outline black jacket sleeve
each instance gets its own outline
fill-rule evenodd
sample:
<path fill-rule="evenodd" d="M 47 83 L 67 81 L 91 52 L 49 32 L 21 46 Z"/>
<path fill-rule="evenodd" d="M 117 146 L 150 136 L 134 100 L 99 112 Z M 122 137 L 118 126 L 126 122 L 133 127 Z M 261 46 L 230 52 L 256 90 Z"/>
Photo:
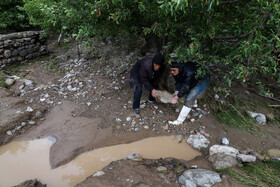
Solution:
<path fill-rule="evenodd" d="M 190 88 L 190 84 L 192 79 L 195 74 L 194 72 L 190 71 L 188 71 L 186 77 L 182 83 L 181 84 L 180 90 L 178 90 L 179 92 L 177 95 L 179 98 L 185 95 L 189 89 Z"/>

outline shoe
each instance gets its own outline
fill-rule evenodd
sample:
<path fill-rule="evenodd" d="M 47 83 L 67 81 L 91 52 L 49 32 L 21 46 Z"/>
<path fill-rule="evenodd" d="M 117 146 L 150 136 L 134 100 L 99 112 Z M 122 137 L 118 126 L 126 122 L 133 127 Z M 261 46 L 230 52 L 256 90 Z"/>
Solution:
<path fill-rule="evenodd" d="M 155 102 L 156 101 L 148 100 L 146 101 L 149 103 L 154 104 Z"/>
<path fill-rule="evenodd" d="M 140 113 L 138 108 L 136 109 L 134 109 L 135 116 L 136 118 L 140 118 Z"/>
<path fill-rule="evenodd" d="M 140 115 L 139 108 L 135 108 L 137 109 L 134 109 L 134 113 Z"/>

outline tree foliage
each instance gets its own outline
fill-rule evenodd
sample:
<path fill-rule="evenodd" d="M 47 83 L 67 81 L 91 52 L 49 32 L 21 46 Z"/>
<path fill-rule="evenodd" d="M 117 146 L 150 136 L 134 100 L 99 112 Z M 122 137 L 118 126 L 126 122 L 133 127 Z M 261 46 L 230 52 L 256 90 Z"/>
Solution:
<path fill-rule="evenodd" d="M 22 8 L 24 4 L 22 0 L 1 0 L 0 3 L 0 33 L 4 34 L 12 32 L 21 31 L 31 28 L 30 27 L 27 17 L 27 16 L 23 10 L 20 8 Z"/>
<path fill-rule="evenodd" d="M 173 54 L 183 60 L 195 60 L 203 65 L 216 64 L 220 65 L 226 73 L 225 77 L 229 84 L 231 79 L 236 78 L 245 81 L 250 77 L 259 75 L 268 76 L 276 80 L 280 80 L 279 74 L 280 24 L 280 5 L 279 0 L 226 0 L 222 1 L 216 0 L 81 0 L 77 1 L 65 0 L 24 0 L 25 4 L 24 8 L 28 14 L 31 22 L 35 25 L 39 25 L 47 31 L 74 35 L 78 38 L 86 36 L 89 37 L 97 35 L 102 36 L 114 36 L 123 33 L 128 33 L 133 37 L 143 37 L 148 41 L 152 38 L 156 38 L 158 42 L 158 48 L 167 54 Z"/>

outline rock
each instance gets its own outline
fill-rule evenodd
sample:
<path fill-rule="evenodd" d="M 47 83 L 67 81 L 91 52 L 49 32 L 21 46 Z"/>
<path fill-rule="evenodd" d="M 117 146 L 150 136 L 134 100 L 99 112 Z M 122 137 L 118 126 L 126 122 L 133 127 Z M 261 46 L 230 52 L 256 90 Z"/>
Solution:
<path fill-rule="evenodd" d="M 157 171 L 162 172 L 163 171 L 167 171 L 167 168 L 163 166 L 159 166 L 157 169 Z"/>
<path fill-rule="evenodd" d="M 21 125 L 22 126 L 24 126 L 22 127 L 26 126 L 26 122 L 22 122 Z"/>
<path fill-rule="evenodd" d="M 5 83 L 10 86 L 14 84 L 15 80 L 10 78 L 9 78 L 5 80 Z"/>
<path fill-rule="evenodd" d="M 266 123 L 266 116 L 264 114 L 252 112 L 251 111 L 247 111 L 247 113 L 250 117 L 254 118 L 260 123 Z"/>
<path fill-rule="evenodd" d="M 194 122 L 196 120 L 193 118 L 189 120 L 191 121 L 189 122 Z"/>
<path fill-rule="evenodd" d="M 19 130 L 23 127 L 21 126 L 19 126 L 15 129 L 18 130 Z"/>
<path fill-rule="evenodd" d="M 210 155 L 217 154 L 215 153 L 220 153 L 234 156 L 235 158 L 238 153 L 239 155 L 239 150 L 229 146 L 218 145 L 214 145 L 210 147 L 209 151 Z"/>
<path fill-rule="evenodd" d="M 163 128 L 163 130 L 167 131 L 169 127 L 169 125 L 167 124 L 161 128 Z"/>
<path fill-rule="evenodd" d="M 127 122 L 128 120 L 128 122 L 132 120 L 132 118 L 131 117 L 127 117 L 126 120 Z"/>
<path fill-rule="evenodd" d="M 29 120 L 29 124 L 32 125 L 36 124 L 36 122 L 31 120 L 30 122 Z"/>
<path fill-rule="evenodd" d="M 185 186 L 188 187 L 197 187 L 197 185 L 195 184 L 196 183 L 191 180 L 185 180 Z"/>
<path fill-rule="evenodd" d="M 237 157 L 237 159 L 243 162 L 256 162 L 256 157 L 252 155 L 238 154 Z"/>
<path fill-rule="evenodd" d="M 118 119 L 117 117 L 116 122 L 121 122 L 122 121 L 119 117 Z"/>
<path fill-rule="evenodd" d="M 127 155 L 126 159 L 127 158 L 129 160 L 138 161 L 142 161 L 143 160 L 140 154 L 136 153 L 132 153 L 134 154 Z"/>
<path fill-rule="evenodd" d="M 19 90 L 23 90 L 25 86 L 24 84 L 23 84 L 19 86 Z"/>
<path fill-rule="evenodd" d="M 280 150 L 278 149 L 272 149 L 268 151 L 268 155 L 273 158 L 280 158 Z"/>
<path fill-rule="evenodd" d="M 43 118 L 44 116 L 42 112 L 41 111 L 37 111 L 35 114 L 35 119 L 38 118 Z"/>
<path fill-rule="evenodd" d="M 203 148 L 207 148 L 209 143 L 210 143 L 208 139 L 206 139 L 203 135 L 199 134 L 197 135 L 190 135 L 190 136 L 187 141 L 189 145 L 190 144 L 193 147 L 198 149 Z"/>
<path fill-rule="evenodd" d="M 193 165 L 192 164 L 191 169 L 197 169 L 199 167 L 197 165 Z"/>
<path fill-rule="evenodd" d="M 11 56 L 11 51 L 9 50 L 5 50 L 4 53 L 4 57 L 6 58 L 10 58 Z"/>
<path fill-rule="evenodd" d="M 25 84 L 25 85 L 30 87 L 34 87 L 33 81 L 26 79 L 22 79 L 22 80 Z"/>
<path fill-rule="evenodd" d="M 26 111 L 29 112 L 33 112 L 34 111 L 31 107 L 27 107 Z"/>
<path fill-rule="evenodd" d="M 216 93 L 214 97 L 216 101 L 217 99 L 218 101 L 219 97 Z"/>
<path fill-rule="evenodd" d="M 229 140 L 227 138 L 223 137 L 222 140 L 222 144 L 225 145 L 229 145 Z"/>
<path fill-rule="evenodd" d="M 185 171 L 179 178 L 179 182 L 181 185 L 185 185 L 187 187 L 197 187 L 195 186 L 209 187 L 217 183 L 222 181 L 218 173 L 209 170 L 201 169 L 192 169 Z"/>
<path fill-rule="evenodd" d="M 146 104 L 144 103 L 140 105 L 141 110 L 142 109 L 146 107 Z"/>
<path fill-rule="evenodd" d="M 7 133 L 7 135 L 11 136 L 12 134 L 12 132 L 10 131 L 5 132 Z"/>
<path fill-rule="evenodd" d="M 144 129 L 149 129 L 149 126 L 145 125 L 147 126 L 144 126 Z"/>
<path fill-rule="evenodd" d="M 224 169 L 232 167 L 238 164 L 237 159 L 236 161 L 236 156 L 220 153 L 214 153 L 216 154 L 212 154 L 209 158 L 209 159 L 212 163 L 215 169 L 219 170 L 220 169 Z"/>
<path fill-rule="evenodd" d="M 43 102 L 47 99 L 44 98 L 40 98 L 40 101 Z"/>
<path fill-rule="evenodd" d="M 158 91 L 156 94 L 156 99 L 161 102 L 164 103 L 170 103 L 172 99 L 172 98 L 175 96 L 166 91 Z"/>
<path fill-rule="evenodd" d="M 98 171 L 96 172 L 91 176 L 96 177 L 101 176 L 105 174 L 103 171 Z"/>
<path fill-rule="evenodd" d="M 22 57 L 26 56 L 27 52 L 25 49 L 21 51 L 20 50 L 19 55 Z"/>
<path fill-rule="evenodd" d="M 87 102 L 87 106 L 91 106 L 92 103 L 91 102 Z"/>

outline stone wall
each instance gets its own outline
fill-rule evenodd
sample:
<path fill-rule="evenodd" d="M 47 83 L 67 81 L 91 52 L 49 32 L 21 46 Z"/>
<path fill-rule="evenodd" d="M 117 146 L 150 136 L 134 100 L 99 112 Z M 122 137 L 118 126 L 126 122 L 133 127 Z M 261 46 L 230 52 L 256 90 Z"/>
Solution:
<path fill-rule="evenodd" d="M 47 54 L 48 52 L 46 49 L 46 38 L 41 39 L 39 34 L 42 34 L 42 31 L 24 31 L 26 32 L 13 33 L 5 35 L 0 35 L 0 70 L 4 67 L 13 63 L 18 62 L 25 60 L 30 59 Z"/>

